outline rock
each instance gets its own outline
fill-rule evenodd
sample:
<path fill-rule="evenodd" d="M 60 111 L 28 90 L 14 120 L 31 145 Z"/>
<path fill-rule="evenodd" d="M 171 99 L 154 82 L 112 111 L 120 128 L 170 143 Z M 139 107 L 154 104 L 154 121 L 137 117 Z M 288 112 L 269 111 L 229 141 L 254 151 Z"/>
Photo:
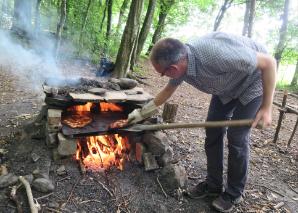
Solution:
<path fill-rule="evenodd" d="M 104 95 L 105 94 L 107 90 L 102 88 L 91 88 L 93 89 L 89 89 L 88 92 L 96 95 Z"/>
<path fill-rule="evenodd" d="M 174 144 L 178 142 L 178 139 L 175 135 L 171 134 L 169 136 L 168 134 L 168 139 L 174 143 Z"/>
<path fill-rule="evenodd" d="M 67 173 L 64 165 L 61 165 L 56 171 L 57 175 L 61 175 L 59 176 L 64 175 Z"/>
<path fill-rule="evenodd" d="M 0 168 L 0 176 L 5 175 L 9 174 L 8 173 L 7 167 L 5 165 L 1 165 Z"/>
<path fill-rule="evenodd" d="M 58 149 L 57 149 L 59 154 L 62 156 L 67 156 L 72 155 L 76 153 L 77 145 L 77 140 L 75 139 L 71 139 L 64 137 L 64 135 L 60 133 L 58 133 L 58 140 L 59 142 Z"/>
<path fill-rule="evenodd" d="M 59 203 L 55 202 L 56 201 L 51 201 L 48 203 L 48 207 L 55 209 L 59 208 L 60 207 Z"/>
<path fill-rule="evenodd" d="M 121 89 L 118 83 L 111 82 L 107 82 L 105 85 L 105 87 L 106 89 L 120 91 Z"/>
<path fill-rule="evenodd" d="M 173 149 L 170 147 L 168 147 L 166 151 L 162 156 L 162 157 L 157 159 L 160 166 L 163 167 L 170 163 L 171 161 L 172 163 L 173 157 Z"/>
<path fill-rule="evenodd" d="M 154 156 L 153 157 L 152 153 L 144 153 L 143 155 L 143 159 L 145 170 L 146 171 L 150 171 L 158 169 L 159 167 Z"/>
<path fill-rule="evenodd" d="M 40 158 L 40 156 L 35 153 L 31 153 L 31 158 L 33 161 L 34 162 L 38 161 Z"/>
<path fill-rule="evenodd" d="M 127 78 L 122 78 L 118 79 L 121 81 L 118 83 L 120 85 L 121 89 L 131 89 L 137 86 L 137 84 L 138 84 L 136 80 L 131 79 Z"/>
<path fill-rule="evenodd" d="M 48 109 L 47 118 L 47 124 L 49 128 L 49 129 L 54 130 L 58 128 L 61 124 L 61 118 L 62 110 L 58 109 Z"/>
<path fill-rule="evenodd" d="M 135 149 L 135 153 L 136 159 L 141 165 L 143 162 L 143 156 L 146 152 L 146 149 L 144 145 L 142 144 L 144 143 L 136 143 Z"/>
<path fill-rule="evenodd" d="M 167 192 L 171 193 L 174 191 L 178 188 L 184 188 L 186 185 L 187 177 L 185 169 L 183 166 L 176 164 L 169 164 L 165 166 L 161 171 L 159 179 L 164 188 Z"/>
<path fill-rule="evenodd" d="M 57 133 L 51 133 L 47 132 L 46 137 L 46 145 L 50 148 L 56 147 L 56 146 L 58 142 Z"/>
<path fill-rule="evenodd" d="M 145 143 L 147 147 L 149 152 L 154 153 L 154 155 L 160 156 L 161 157 L 166 151 L 170 149 L 169 143 L 167 137 L 165 133 L 158 131 L 154 132 L 148 132 L 144 134 L 143 139 L 143 143 Z"/>
<path fill-rule="evenodd" d="M 1 175 L 0 178 L 0 188 L 4 188 L 6 187 L 14 184 L 17 183 L 18 179 L 19 178 L 15 175 L 11 173 L 9 173 L 5 175 Z"/>
<path fill-rule="evenodd" d="M 33 182 L 34 178 L 33 174 L 27 174 L 29 175 L 25 175 L 24 178 L 31 184 Z"/>
<path fill-rule="evenodd" d="M 53 184 L 49 179 L 43 178 L 38 178 L 34 180 L 32 184 L 32 187 L 36 190 L 40 192 L 46 193 L 48 192 L 52 192 L 55 188 Z"/>
<path fill-rule="evenodd" d="M 49 174 L 45 172 L 40 171 L 39 169 L 35 169 L 32 173 L 34 177 L 34 178 L 38 179 L 36 178 L 43 178 L 48 179 L 49 178 Z"/>

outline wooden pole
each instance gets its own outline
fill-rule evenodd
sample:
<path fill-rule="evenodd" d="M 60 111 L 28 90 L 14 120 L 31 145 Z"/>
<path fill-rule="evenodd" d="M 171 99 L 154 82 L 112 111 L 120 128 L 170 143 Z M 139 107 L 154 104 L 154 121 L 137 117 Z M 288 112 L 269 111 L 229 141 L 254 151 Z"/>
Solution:
<path fill-rule="evenodd" d="M 281 126 L 282 122 L 285 112 L 285 110 L 281 110 L 280 109 L 278 123 L 275 134 L 274 138 L 273 143 L 276 143 L 278 138 L 278 136 Z M 286 104 L 288 93 L 286 89 L 284 92 L 282 103 L 282 109 L 284 109 L 286 106 Z"/>
<path fill-rule="evenodd" d="M 287 147 L 290 147 L 291 142 L 292 142 L 294 136 L 297 129 L 298 123 L 298 118 L 297 116 L 297 120 L 292 133 L 287 145 Z"/>
<path fill-rule="evenodd" d="M 254 121 L 253 119 L 245 119 L 241 120 L 236 120 L 216 121 L 212 121 L 193 123 L 181 123 L 161 124 L 153 124 L 148 125 L 142 124 L 137 124 L 129 128 L 133 131 L 151 131 L 168 129 L 189 128 L 209 128 L 228 127 L 232 127 L 251 126 Z M 262 128 L 262 124 L 258 124 L 258 128 Z"/>
<path fill-rule="evenodd" d="M 178 104 L 174 104 L 166 103 L 165 102 L 162 116 L 164 122 L 172 123 L 176 121 L 175 120 L 178 108 Z"/>

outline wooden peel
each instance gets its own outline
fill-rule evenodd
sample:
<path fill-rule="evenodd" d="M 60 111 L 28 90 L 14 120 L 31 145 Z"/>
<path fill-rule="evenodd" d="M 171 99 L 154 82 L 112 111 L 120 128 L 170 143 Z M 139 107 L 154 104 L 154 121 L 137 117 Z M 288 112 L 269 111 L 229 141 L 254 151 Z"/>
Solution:
<path fill-rule="evenodd" d="M 241 120 L 236 120 L 216 121 L 199 122 L 193 123 L 179 123 L 159 124 L 136 124 L 132 126 L 123 128 L 119 128 L 127 131 L 134 131 L 138 132 L 143 131 L 152 131 L 169 129 L 188 128 L 208 128 L 229 127 L 237 127 L 246 126 L 250 127 L 253 124 L 254 120 L 252 119 L 245 119 Z M 263 126 L 260 122 L 257 126 L 257 128 L 262 128 Z"/>

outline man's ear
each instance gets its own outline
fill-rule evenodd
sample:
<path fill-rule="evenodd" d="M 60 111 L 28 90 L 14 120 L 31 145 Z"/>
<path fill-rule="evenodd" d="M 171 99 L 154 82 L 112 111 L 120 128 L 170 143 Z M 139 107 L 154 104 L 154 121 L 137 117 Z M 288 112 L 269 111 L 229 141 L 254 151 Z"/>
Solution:
<path fill-rule="evenodd" d="M 179 69 L 178 70 L 178 65 L 174 64 L 172 65 L 170 65 L 169 68 L 168 68 L 171 73 L 176 73 Z"/>

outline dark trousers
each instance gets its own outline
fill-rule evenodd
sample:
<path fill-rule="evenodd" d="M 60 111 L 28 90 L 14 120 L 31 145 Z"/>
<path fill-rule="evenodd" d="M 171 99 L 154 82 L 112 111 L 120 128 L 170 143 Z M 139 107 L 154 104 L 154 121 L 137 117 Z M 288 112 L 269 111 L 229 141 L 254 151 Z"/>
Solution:
<path fill-rule="evenodd" d="M 223 154 L 224 144 L 223 142 L 225 134 L 227 133 L 228 143 L 228 161 L 227 184 L 225 191 L 233 197 L 236 198 L 243 194 L 245 184 L 247 179 L 249 158 L 250 127 L 232 127 L 228 128 L 206 128 L 205 150 L 207 158 L 207 183 L 212 188 L 221 188 L 223 185 Z M 226 120 L 253 119 L 255 116 L 259 108 L 262 101 L 262 96 L 256 98 L 246 105 L 241 104 L 240 100 L 235 99 L 224 105 L 217 96 L 212 96 L 208 113 L 207 121 Z"/>

